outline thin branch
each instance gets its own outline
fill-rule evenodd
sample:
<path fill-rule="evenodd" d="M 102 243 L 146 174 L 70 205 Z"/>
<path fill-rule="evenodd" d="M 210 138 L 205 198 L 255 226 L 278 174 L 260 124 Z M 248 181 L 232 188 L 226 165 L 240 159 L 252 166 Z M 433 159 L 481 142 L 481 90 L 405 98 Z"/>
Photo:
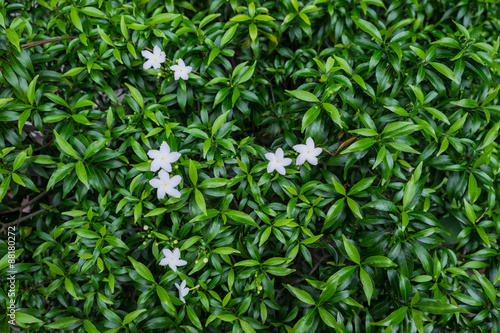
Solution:
<path fill-rule="evenodd" d="M 8 223 L 0 223 L 2 226 L 1 230 L 5 231 L 8 227 L 14 226 L 17 225 L 26 220 L 28 220 L 32 218 L 41 213 L 47 211 L 44 209 L 40 209 L 40 210 L 18 219 L 16 221 Z"/>
<path fill-rule="evenodd" d="M 48 192 L 46 191 L 44 191 L 38 195 L 34 198 L 28 202 L 22 205 L 17 208 L 9 210 L 0 211 L 0 214 L 5 214 L 12 213 L 18 211 L 23 211 L 21 210 L 39 200 L 48 194 Z"/>

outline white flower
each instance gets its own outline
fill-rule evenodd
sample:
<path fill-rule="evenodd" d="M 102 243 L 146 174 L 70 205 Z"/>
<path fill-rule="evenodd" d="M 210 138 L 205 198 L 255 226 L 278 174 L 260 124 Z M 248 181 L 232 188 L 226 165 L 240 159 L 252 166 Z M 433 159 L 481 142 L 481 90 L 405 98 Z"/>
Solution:
<path fill-rule="evenodd" d="M 168 172 L 172 171 L 171 163 L 175 162 L 180 158 L 181 154 L 177 152 L 171 152 L 168 144 L 165 140 L 161 145 L 159 150 L 149 150 L 147 154 L 153 160 L 151 164 L 151 171 L 155 172 L 162 168 Z"/>
<path fill-rule="evenodd" d="M 159 46 L 155 45 L 152 54 L 151 52 L 146 50 L 142 52 L 143 58 L 144 56 L 147 60 L 143 65 L 143 69 L 148 69 L 152 67 L 156 69 L 158 69 L 161 67 L 161 63 L 165 62 L 166 58 L 166 56 L 164 52 L 162 52 Z"/>
<path fill-rule="evenodd" d="M 176 282 L 175 285 L 179 291 L 179 297 L 181 301 L 185 303 L 184 296 L 186 296 L 189 292 L 189 288 L 186 287 L 186 280 L 183 280 L 181 283 L 181 285 L 178 285 Z"/>
<path fill-rule="evenodd" d="M 317 165 L 318 161 L 317 156 L 322 153 L 322 148 L 316 148 L 313 139 L 309 136 L 306 141 L 306 145 L 300 144 L 293 146 L 294 150 L 299 153 L 296 161 L 296 165 L 302 165 L 306 160 L 312 165 Z"/>
<path fill-rule="evenodd" d="M 149 181 L 150 185 L 158 189 L 158 194 L 157 192 L 158 199 L 163 199 L 166 194 L 176 198 L 181 198 L 181 193 L 173 187 L 178 185 L 181 181 L 181 176 L 176 175 L 171 178 L 168 173 L 164 170 L 160 170 L 159 174 L 159 178 L 154 178 Z"/>
<path fill-rule="evenodd" d="M 190 66 L 186 66 L 183 60 L 182 59 L 178 59 L 178 64 L 176 65 L 171 66 L 170 69 L 174 71 L 174 79 L 177 81 L 181 78 L 186 81 L 189 77 L 188 74 L 192 71 L 192 67 Z"/>
<path fill-rule="evenodd" d="M 164 249 L 163 252 L 165 258 L 162 259 L 159 264 L 162 266 L 168 265 L 174 272 L 176 272 L 178 266 L 183 266 L 187 264 L 187 261 L 180 259 L 180 251 L 177 247 L 172 253 L 172 251 L 168 249 Z"/>
<path fill-rule="evenodd" d="M 204 263 L 208 263 L 209 259 L 208 258 L 204 258 L 203 261 Z"/>
<path fill-rule="evenodd" d="M 292 160 L 289 158 L 284 158 L 284 153 L 282 149 L 278 148 L 275 153 L 266 153 L 265 156 L 268 161 L 269 159 L 269 162 L 267 168 L 267 172 L 270 173 L 275 170 L 282 175 L 286 174 L 285 166 L 287 166 L 291 164 Z"/>

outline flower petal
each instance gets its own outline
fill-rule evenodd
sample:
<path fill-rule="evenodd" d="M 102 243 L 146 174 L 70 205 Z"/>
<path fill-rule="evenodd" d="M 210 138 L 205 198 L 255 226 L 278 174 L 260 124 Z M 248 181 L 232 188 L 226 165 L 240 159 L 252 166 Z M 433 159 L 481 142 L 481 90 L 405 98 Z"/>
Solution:
<path fill-rule="evenodd" d="M 161 55 L 161 50 L 159 46 L 157 45 L 155 45 L 153 49 L 154 56 L 156 57 L 160 57 Z"/>
<path fill-rule="evenodd" d="M 276 159 L 276 157 L 274 153 L 266 153 L 265 156 L 266 159 L 270 161 L 275 161 Z"/>
<path fill-rule="evenodd" d="M 166 171 L 162 169 L 162 171 L 161 169 L 159 173 L 158 176 L 159 174 L 159 179 L 165 182 L 168 182 L 170 179 L 169 173 Z"/>
<path fill-rule="evenodd" d="M 168 262 L 169 260 L 165 258 L 161 260 L 159 264 L 159 265 L 163 266 L 168 265 Z"/>
<path fill-rule="evenodd" d="M 297 144 L 299 145 L 295 145 L 292 147 L 293 149 L 294 150 L 299 153 L 299 154 L 304 153 L 307 151 L 307 146 L 303 144 Z"/>
<path fill-rule="evenodd" d="M 279 163 L 276 167 L 276 171 L 280 174 L 282 175 L 286 175 L 286 171 L 284 166 L 280 164 Z"/>
<path fill-rule="evenodd" d="M 292 159 L 288 158 L 284 158 L 282 161 L 281 165 L 286 166 L 290 165 L 292 161 Z"/>
<path fill-rule="evenodd" d="M 152 65 L 152 67 L 156 69 L 160 69 L 161 67 L 161 63 L 158 61 L 154 61 Z"/>
<path fill-rule="evenodd" d="M 151 158 L 157 158 L 161 156 L 161 152 L 158 150 L 149 150 L 147 153 L 147 155 Z"/>
<path fill-rule="evenodd" d="M 169 249 L 163 249 L 163 253 L 165 257 L 166 258 L 170 259 L 171 258 L 173 254 L 171 250 Z"/>
<path fill-rule="evenodd" d="M 153 65 L 153 61 L 154 60 L 150 59 L 148 60 L 143 64 L 143 68 L 146 69 L 148 69 L 152 67 Z"/>
<path fill-rule="evenodd" d="M 161 168 L 167 172 L 171 172 L 172 170 L 172 168 L 169 162 L 165 159 L 162 162 L 161 160 L 161 165 L 160 163 Z"/>
<path fill-rule="evenodd" d="M 174 73 L 174 77 L 175 81 L 178 81 L 180 77 L 180 75 L 181 75 L 179 71 L 175 71 Z"/>
<path fill-rule="evenodd" d="M 187 264 L 187 261 L 180 259 L 178 261 L 177 259 L 176 265 L 179 266 L 183 266 Z"/>
<path fill-rule="evenodd" d="M 169 163 L 173 163 L 175 162 L 180 158 L 181 154 L 177 152 L 171 152 L 173 153 L 169 153 L 166 157 L 166 159 Z"/>
<path fill-rule="evenodd" d="M 178 71 L 180 68 L 180 66 L 176 65 L 172 65 L 170 68 L 170 70 L 174 71 Z"/>
<path fill-rule="evenodd" d="M 168 264 L 169 267 L 175 272 L 177 271 L 177 267 L 175 263 L 172 261 L 171 260 Z"/>
<path fill-rule="evenodd" d="M 182 179 L 183 178 L 179 175 L 174 175 L 176 176 L 173 176 L 170 180 L 168 185 L 171 187 L 175 187 L 175 186 L 179 185 Z"/>
<path fill-rule="evenodd" d="M 185 81 L 186 81 L 190 78 L 189 77 L 188 73 L 183 71 L 180 75 L 181 78 Z"/>
<path fill-rule="evenodd" d="M 185 280 L 184 279 L 181 283 L 180 287 L 183 289 L 187 286 L 186 285 L 187 281 Z"/>
<path fill-rule="evenodd" d="M 181 197 L 181 193 L 177 190 L 169 187 L 166 189 L 166 193 L 175 198 L 179 198 Z"/>
<path fill-rule="evenodd" d="M 141 52 L 142 56 L 148 59 L 152 58 L 153 57 L 153 53 L 149 52 L 151 51 L 145 50 Z"/>
<path fill-rule="evenodd" d="M 308 137 L 306 141 L 306 144 L 309 150 L 311 150 L 315 147 L 314 140 L 310 137 Z"/>
<path fill-rule="evenodd" d="M 296 160 L 296 165 L 302 165 L 306 160 L 306 154 L 299 154 Z"/>
<path fill-rule="evenodd" d="M 313 148 L 315 149 L 311 151 L 312 155 L 317 156 L 319 155 L 324 151 L 320 148 Z"/>
<path fill-rule="evenodd" d="M 186 66 L 185 71 L 188 73 L 192 72 L 192 67 L 190 66 Z"/>
<path fill-rule="evenodd" d="M 180 257 L 180 252 L 179 248 L 175 248 L 173 252 L 173 256 L 175 260 L 178 260 Z"/>
<path fill-rule="evenodd" d="M 270 161 L 267 166 L 267 171 L 268 173 L 272 173 L 275 169 L 276 171 L 276 165 L 277 165 L 275 161 Z"/>
<path fill-rule="evenodd" d="M 151 166 L 151 171 L 155 172 L 159 170 L 161 166 L 161 160 L 160 158 L 156 158 L 152 161 Z"/>
<path fill-rule="evenodd" d="M 278 160 L 282 160 L 284 157 L 284 153 L 282 149 L 283 148 L 279 148 L 277 149 L 275 154 Z"/>
<path fill-rule="evenodd" d="M 178 64 L 184 69 L 186 67 L 184 62 L 183 59 L 179 58 L 178 60 Z"/>
<path fill-rule="evenodd" d="M 308 155 L 306 158 L 309 163 L 309 164 L 313 165 L 317 165 L 318 164 L 318 160 L 315 156 L 311 155 Z"/>
<path fill-rule="evenodd" d="M 170 153 L 170 148 L 167 142 L 165 141 L 164 140 L 160 146 L 160 151 L 162 154 L 166 154 Z"/>
<path fill-rule="evenodd" d="M 154 178 L 149 181 L 149 182 L 152 187 L 157 188 L 161 187 L 163 184 L 164 183 L 160 180 L 156 178 Z"/>
<path fill-rule="evenodd" d="M 158 190 L 157 195 L 158 199 L 163 199 L 165 196 L 167 192 L 167 190 L 162 186 L 158 188 Z"/>

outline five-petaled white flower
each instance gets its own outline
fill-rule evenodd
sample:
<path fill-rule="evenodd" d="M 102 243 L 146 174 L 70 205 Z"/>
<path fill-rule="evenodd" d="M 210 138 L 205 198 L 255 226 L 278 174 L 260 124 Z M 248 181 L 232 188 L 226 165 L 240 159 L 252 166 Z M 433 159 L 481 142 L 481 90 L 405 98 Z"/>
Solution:
<path fill-rule="evenodd" d="M 322 148 L 315 148 L 314 140 L 310 137 L 308 137 L 305 144 L 300 144 L 293 146 L 294 150 L 299 153 L 296 161 L 296 165 L 302 165 L 306 160 L 312 165 L 317 165 L 318 161 L 317 156 L 322 153 Z"/>
<path fill-rule="evenodd" d="M 270 173 L 275 170 L 282 175 L 286 174 L 285 166 L 287 166 L 291 164 L 292 160 L 289 158 L 284 158 L 284 153 L 282 149 L 278 148 L 275 153 L 266 153 L 265 156 L 268 161 L 269 159 L 269 162 L 267 168 L 267 172 Z"/>
<path fill-rule="evenodd" d="M 192 71 L 192 67 L 190 66 L 186 66 L 183 60 L 182 59 L 178 59 L 178 64 L 176 65 L 171 66 L 169 69 L 174 71 L 174 78 L 176 81 L 180 78 L 181 78 L 186 81 L 189 77 L 188 74 Z"/>
<path fill-rule="evenodd" d="M 171 163 L 175 162 L 180 158 L 181 154 L 177 152 L 171 152 L 168 144 L 165 140 L 161 145 L 159 150 L 149 150 L 147 154 L 150 158 L 154 158 L 151 164 L 151 171 L 156 172 L 161 168 L 168 172 L 172 171 Z"/>
<path fill-rule="evenodd" d="M 179 286 L 176 282 L 175 285 L 179 291 L 179 297 L 181 301 L 185 303 L 184 296 L 186 296 L 189 292 L 189 288 L 186 287 L 186 280 L 183 280 Z"/>
<path fill-rule="evenodd" d="M 183 266 L 187 264 L 187 261 L 180 259 L 180 251 L 177 247 L 172 253 L 172 251 L 168 249 L 164 249 L 163 252 L 165 258 L 162 259 L 159 264 L 162 266 L 168 265 L 174 272 L 176 272 L 178 266 Z"/>
<path fill-rule="evenodd" d="M 143 64 L 143 69 L 148 69 L 152 67 L 156 69 L 158 69 L 161 67 L 161 63 L 165 62 L 166 58 L 166 56 L 164 52 L 162 52 L 159 46 L 155 45 L 152 54 L 151 52 L 146 50 L 142 51 L 142 55 L 148 60 Z"/>
<path fill-rule="evenodd" d="M 164 170 L 160 170 L 159 174 L 159 178 L 154 178 L 149 181 L 150 185 L 158 189 L 158 194 L 157 192 L 158 199 L 163 199 L 166 193 L 173 197 L 177 198 L 181 198 L 181 193 L 173 187 L 178 185 L 181 181 L 181 176 L 176 175 L 171 178 L 168 173 Z"/>

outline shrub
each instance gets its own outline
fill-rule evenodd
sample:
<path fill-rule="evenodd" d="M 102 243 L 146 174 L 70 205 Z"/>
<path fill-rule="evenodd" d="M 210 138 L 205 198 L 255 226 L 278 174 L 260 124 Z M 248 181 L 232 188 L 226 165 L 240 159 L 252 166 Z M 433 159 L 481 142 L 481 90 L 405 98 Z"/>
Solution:
<path fill-rule="evenodd" d="M 0 259 L 3 279 L 1 332 L 10 332 L 10 309 L 16 308 L 15 321 L 22 331 L 129 332 L 167 331 L 192 332 L 500 332 L 499 295 L 499 149 L 500 108 L 499 7 L 496 1 L 401 0 L 231 1 L 40 1 L 0 2 L 0 153 L 0 214 L 5 241 L 0 242 Z"/>

